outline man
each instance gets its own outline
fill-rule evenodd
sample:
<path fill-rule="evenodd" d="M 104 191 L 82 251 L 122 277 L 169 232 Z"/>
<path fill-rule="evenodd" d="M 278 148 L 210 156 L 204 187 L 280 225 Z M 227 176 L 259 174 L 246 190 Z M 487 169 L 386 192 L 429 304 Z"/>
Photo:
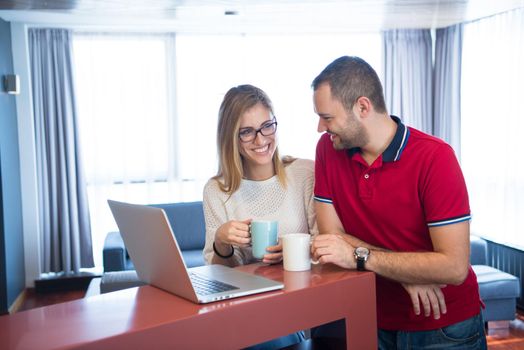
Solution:
<path fill-rule="evenodd" d="M 470 210 L 465 182 L 452 148 L 441 140 L 404 125 L 399 118 L 389 115 L 386 109 L 380 80 L 371 66 L 360 58 L 345 56 L 337 59 L 325 68 L 313 82 L 315 111 L 319 116 L 318 132 L 326 132 L 318 141 L 316 158 L 315 193 L 318 226 L 321 233 L 312 244 L 312 255 L 323 264 L 330 263 L 349 269 L 373 271 L 377 276 L 377 317 L 380 349 L 430 348 L 486 349 L 486 344 L 482 318 L 480 312 L 481 303 L 475 274 L 469 264 L 469 230 Z M 417 312 L 418 298 L 423 302 L 424 315 Z M 437 313 L 443 298 L 448 312 Z M 430 306 L 436 317 L 427 317 Z M 413 298 L 412 288 L 418 289 Z"/>

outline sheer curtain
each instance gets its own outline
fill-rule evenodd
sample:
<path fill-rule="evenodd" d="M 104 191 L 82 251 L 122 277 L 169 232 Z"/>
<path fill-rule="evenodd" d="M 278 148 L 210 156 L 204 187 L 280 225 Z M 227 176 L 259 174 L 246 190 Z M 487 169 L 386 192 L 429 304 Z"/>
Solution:
<path fill-rule="evenodd" d="M 381 40 L 380 33 L 304 35 L 256 35 L 252 34 L 238 35 L 197 35 L 181 34 L 177 35 L 177 101 L 181 142 L 184 151 L 180 156 L 180 173 L 183 178 L 206 178 L 217 172 L 216 141 L 216 128 L 218 108 L 223 97 L 229 88 L 241 84 L 250 83 L 263 89 L 272 100 L 278 122 L 279 148 L 282 154 L 314 159 L 316 143 L 319 137 L 317 130 L 318 116 L 314 113 L 312 95 L 311 82 L 328 63 L 343 55 L 356 55 L 365 59 L 381 74 Z M 193 164 L 194 157 L 202 160 L 197 164 Z"/>
<path fill-rule="evenodd" d="M 29 51 L 30 55 L 35 137 L 38 189 L 38 199 L 39 221 L 43 251 L 42 272 L 78 272 L 81 267 L 93 267 L 92 245 L 88 205 L 79 136 L 72 66 L 71 41 L 71 31 L 58 29 L 29 29 Z"/>
<path fill-rule="evenodd" d="M 390 114 L 396 115 L 402 119 L 404 123 L 427 133 L 431 134 L 433 121 L 432 114 L 432 41 L 430 31 L 425 29 L 420 30 L 410 29 L 387 30 L 383 34 L 384 89 L 386 105 Z"/>
<path fill-rule="evenodd" d="M 460 102 L 461 70 L 463 27 L 462 23 L 456 25 L 436 30 L 435 51 L 434 86 L 434 103 L 433 126 L 434 134 L 449 143 L 453 148 L 458 158 L 460 159 Z"/>
<path fill-rule="evenodd" d="M 462 67 L 462 91 L 461 130 L 462 164 L 468 186 L 473 217 L 471 231 L 501 243 L 524 248 L 524 225 L 521 217 L 524 212 L 524 164 L 521 159 L 524 152 L 522 133 L 524 129 L 524 106 L 521 101 L 524 94 L 524 9 L 519 9 L 474 22 L 465 24 Z"/>
<path fill-rule="evenodd" d="M 172 61 L 170 61 L 175 36 L 166 34 L 152 34 L 78 33 L 74 33 L 75 67 L 77 82 L 79 119 L 83 138 L 88 186 L 89 202 L 92 214 L 95 259 L 100 267 L 104 237 L 108 232 L 117 229 L 106 201 L 112 199 L 146 204 L 199 199 L 196 195 L 187 195 L 176 180 L 175 166 L 176 126 L 173 108 L 174 84 Z M 185 182 L 181 184 L 187 187 L 191 184 Z"/>

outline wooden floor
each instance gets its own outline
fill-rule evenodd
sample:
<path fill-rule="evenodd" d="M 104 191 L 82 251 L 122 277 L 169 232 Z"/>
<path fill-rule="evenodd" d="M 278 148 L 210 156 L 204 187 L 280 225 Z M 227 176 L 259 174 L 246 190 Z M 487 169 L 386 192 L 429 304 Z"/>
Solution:
<path fill-rule="evenodd" d="M 25 291 L 25 297 L 23 302 L 18 310 L 18 312 L 35 308 L 54 304 L 64 302 L 70 301 L 83 298 L 87 292 L 84 290 L 76 290 L 59 292 L 47 293 L 37 293 L 31 288 Z"/>
<path fill-rule="evenodd" d="M 519 310 L 516 319 L 510 322 L 509 329 L 498 329 L 488 330 L 487 341 L 489 350 L 524 350 L 524 311 Z M 31 289 L 27 289 L 24 301 L 18 311 L 28 310 L 29 309 L 73 300 L 83 298 L 87 292 L 83 290 L 79 290 L 50 293 L 36 293 Z"/>
<path fill-rule="evenodd" d="M 524 312 L 518 309 L 517 315 L 515 320 L 510 322 L 509 330 L 507 329 L 498 329 L 488 330 L 487 336 L 488 348 L 490 350 L 524 350 Z"/>

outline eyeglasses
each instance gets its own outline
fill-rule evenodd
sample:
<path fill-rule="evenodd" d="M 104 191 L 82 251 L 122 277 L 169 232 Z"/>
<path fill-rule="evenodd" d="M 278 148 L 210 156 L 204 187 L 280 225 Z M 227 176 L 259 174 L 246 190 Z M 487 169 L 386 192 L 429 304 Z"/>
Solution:
<path fill-rule="evenodd" d="M 277 129 L 277 122 L 275 117 L 273 117 L 272 121 L 263 125 L 259 129 L 254 129 L 250 127 L 240 129 L 238 134 L 239 138 L 242 142 L 248 142 L 252 141 L 256 138 L 258 133 L 260 133 L 264 136 L 269 136 L 275 134 Z"/>

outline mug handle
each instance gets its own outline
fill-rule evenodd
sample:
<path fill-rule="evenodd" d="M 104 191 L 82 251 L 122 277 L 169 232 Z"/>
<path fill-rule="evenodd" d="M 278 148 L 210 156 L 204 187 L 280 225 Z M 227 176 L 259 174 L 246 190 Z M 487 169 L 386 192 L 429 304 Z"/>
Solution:
<path fill-rule="evenodd" d="M 311 258 L 310 257 L 310 261 L 312 265 L 316 265 L 320 263 L 318 260 L 314 260 Z M 313 237 L 311 237 L 309 243 L 310 247 L 311 246 Z"/>

